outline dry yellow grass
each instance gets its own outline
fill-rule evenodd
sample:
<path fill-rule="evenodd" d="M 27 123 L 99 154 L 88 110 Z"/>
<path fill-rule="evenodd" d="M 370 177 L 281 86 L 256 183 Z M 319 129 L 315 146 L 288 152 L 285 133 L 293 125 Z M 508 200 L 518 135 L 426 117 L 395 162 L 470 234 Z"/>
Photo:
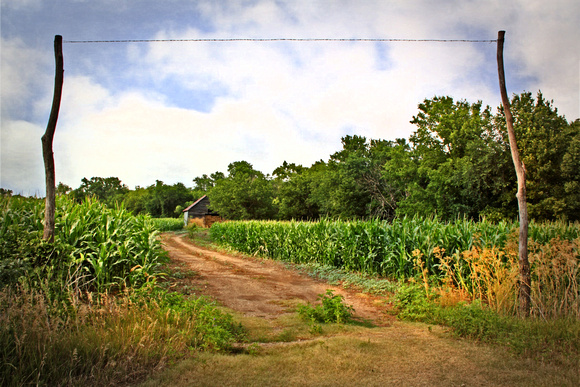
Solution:
<path fill-rule="evenodd" d="M 204 353 L 195 359 L 183 361 L 171 369 L 146 382 L 143 386 L 364 386 L 472 386 L 476 385 L 511 386 L 529 386 L 578 385 L 580 377 L 576 369 L 562 369 L 552 365 L 541 364 L 526 359 L 513 357 L 503 349 L 450 338 L 440 327 L 431 327 L 423 324 L 395 323 L 392 327 L 350 329 L 345 332 L 302 342 L 271 344 L 255 349 L 255 353 L 233 355 Z"/>

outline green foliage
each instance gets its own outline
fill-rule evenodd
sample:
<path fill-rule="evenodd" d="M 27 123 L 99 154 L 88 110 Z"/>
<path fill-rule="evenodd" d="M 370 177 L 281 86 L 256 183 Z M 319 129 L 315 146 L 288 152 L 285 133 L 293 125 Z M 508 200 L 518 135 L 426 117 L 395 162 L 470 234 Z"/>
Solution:
<path fill-rule="evenodd" d="M 225 175 L 221 172 L 215 172 L 210 175 L 204 174 L 200 177 L 193 178 L 194 186 L 194 190 L 202 192 L 205 194 L 211 190 L 219 180 L 225 179 Z M 199 195 L 202 196 L 204 195 Z"/>
<path fill-rule="evenodd" d="M 277 196 L 274 201 L 278 208 L 278 215 L 279 219 L 289 220 L 293 219 L 300 220 L 313 220 L 319 218 L 320 210 L 319 205 L 315 198 L 314 190 L 317 182 L 324 173 L 326 169 L 326 164 L 318 163 L 310 168 L 305 168 L 284 162 L 282 166 L 275 169 L 274 174 L 276 177 L 274 181 L 274 185 Z"/>
<path fill-rule="evenodd" d="M 412 283 L 410 284 L 402 284 L 396 292 L 395 297 L 395 305 L 398 309 L 398 318 L 413 321 L 429 321 L 433 318 L 434 308 L 434 304 L 429 301 L 424 287 Z"/>
<path fill-rule="evenodd" d="M 160 232 L 173 231 L 178 231 L 184 229 L 184 223 L 183 219 L 179 218 L 178 219 L 174 218 L 153 218 L 152 221 L 155 226 Z"/>
<path fill-rule="evenodd" d="M 541 92 L 538 92 L 535 100 L 529 91 L 513 97 L 511 106 L 518 145 L 526 168 L 527 195 L 530 217 L 537 220 L 543 219 L 550 220 L 565 218 L 573 221 L 580 220 L 580 214 L 577 201 L 573 201 L 568 195 L 574 195 L 574 191 L 570 190 L 580 178 L 580 169 L 576 168 L 578 164 L 578 143 L 580 139 L 580 126 L 578 122 L 569 124 L 564 117 L 559 115 L 557 109 L 553 107 L 551 102 L 546 100 Z M 506 120 L 501 117 L 501 125 Z"/>
<path fill-rule="evenodd" d="M 568 362 L 578 358 L 580 354 L 580 322 L 576 319 L 558 319 L 548 320 L 532 318 L 523 319 L 513 316 L 502 315 L 488 307 L 479 300 L 468 303 L 463 302 L 450 306 L 441 306 L 437 294 L 427 292 L 423 286 L 411 283 L 401 286 L 395 296 L 395 304 L 398 309 L 398 318 L 405 320 L 417 321 L 450 327 L 455 335 L 505 346 L 517 353 L 532 357 L 543 358 L 548 361 L 555 362 Z"/>
<path fill-rule="evenodd" d="M 0 196 L 0 286 L 16 282 L 19 277 L 34 267 L 42 263 L 37 254 L 37 250 L 45 248 L 41 246 L 43 210 L 38 199 L 27 199 L 18 197 Z"/>
<path fill-rule="evenodd" d="M 386 163 L 385 174 L 386 179 L 405 182 L 405 194 L 398 204 L 397 213 L 401 215 L 414 215 L 429 216 L 435 213 L 441 218 L 448 220 L 464 215 L 474 219 L 492 208 L 506 216 L 515 214 L 509 211 L 510 207 L 504 207 L 506 197 L 510 197 L 508 203 L 513 204 L 513 190 L 515 178 L 509 150 L 498 128 L 493 125 L 493 119 L 489 107 L 482 110 L 481 102 L 471 104 L 465 101 L 454 102 L 451 97 L 437 97 L 423 101 L 419 106 L 419 112 L 411 122 L 417 125 L 417 130 L 410 136 L 410 146 L 399 151 L 397 158 Z"/>
<path fill-rule="evenodd" d="M 120 206 L 110 207 L 94 199 L 88 199 L 79 204 L 66 196 L 57 198 L 55 243 L 42 242 L 43 200 L 2 196 L 0 200 L 0 286 L 0 385 L 113 385 L 133 383 L 155 370 L 196 350 L 229 350 L 234 342 L 243 339 L 244 332 L 231 316 L 222 312 L 211 302 L 202 298 L 188 298 L 180 294 L 168 292 L 157 287 L 155 278 L 166 258 L 158 239 L 156 226 L 148 216 L 135 216 Z"/>
<path fill-rule="evenodd" d="M 57 233 L 56 240 L 72 248 L 69 259 L 80 264 L 84 273 L 88 274 L 90 279 L 99 290 L 115 284 L 118 285 L 127 283 L 133 285 L 141 284 L 150 280 L 151 275 L 156 273 L 166 258 L 157 237 L 158 232 L 150 218 L 144 215 L 134 216 L 122 207 L 110 208 L 96 201 L 87 200 L 80 204 L 76 204 L 70 201 L 62 199 L 57 203 L 56 228 Z"/>
<path fill-rule="evenodd" d="M 92 177 L 91 179 L 83 178 L 80 187 L 72 191 L 72 195 L 78 202 L 82 202 L 85 198 L 95 198 L 104 203 L 111 206 L 122 201 L 125 194 L 129 192 L 128 187 L 122 183 L 120 179 L 116 177 L 110 177 L 106 178 L 98 177 Z M 63 185 L 59 185 L 60 192 L 66 191 L 67 187 Z"/>
<path fill-rule="evenodd" d="M 413 251 L 418 250 L 425 256 L 428 272 L 438 276 L 440 263 L 434 251 L 436 247 L 442 248 L 450 255 L 471 249 L 472 245 L 491 246 L 504 246 L 510 232 L 518 225 L 507 222 L 494 223 L 484 221 L 475 222 L 464 219 L 452 223 L 442 222 L 436 219 L 402 218 L 389 222 L 377 220 L 365 221 L 332 221 L 325 219 L 315 222 L 273 222 L 269 221 L 227 222 L 212 225 L 210 232 L 215 243 L 226 245 L 246 254 L 263 256 L 295 263 L 315 263 L 341 268 L 347 271 L 358 271 L 369 274 L 377 274 L 388 277 L 407 278 L 420 274 L 415 267 L 413 261 Z"/>
<path fill-rule="evenodd" d="M 176 207 L 190 200 L 193 200 L 192 193 L 181 183 L 177 183 L 172 186 L 164 184 L 162 181 L 157 180 L 155 185 L 153 185 L 147 188 L 148 195 L 145 204 L 145 211 L 153 217 L 174 217 Z"/>
<path fill-rule="evenodd" d="M 36 199 L 1 198 L 2 215 L 0 230 L 0 249 L 2 253 L 0 261 L 2 284 L 13 283 L 34 269 L 46 272 L 58 272 L 62 281 L 104 289 L 111 286 L 138 285 L 150 281 L 159 270 L 166 257 L 157 238 L 157 230 L 149 217 L 141 215 L 136 217 L 120 206 L 109 207 L 95 200 L 88 199 L 79 204 L 63 195 L 57 199 L 55 222 L 56 233 L 53 245 L 41 240 L 44 202 Z"/>
<path fill-rule="evenodd" d="M 315 278 L 323 280 L 331 285 L 340 285 L 345 288 L 352 287 L 356 287 L 366 293 L 381 294 L 393 293 L 398 287 L 398 282 L 379 277 L 379 276 L 356 272 L 348 272 L 343 269 L 326 265 L 322 265 L 315 263 L 293 265 L 292 267 L 304 272 L 308 275 Z"/>
<path fill-rule="evenodd" d="M 351 306 L 344 303 L 344 297 L 340 295 L 335 295 L 332 290 L 328 289 L 325 294 L 319 294 L 317 298 L 321 303 L 320 305 L 314 306 L 307 304 L 300 305 L 297 310 L 301 317 L 309 321 L 323 323 L 347 323 L 351 318 L 354 310 Z"/>
<path fill-rule="evenodd" d="M 244 161 L 231 163 L 228 167 L 228 177 L 218 180 L 208 195 L 211 202 L 211 206 L 212 210 L 220 214 L 223 218 L 236 220 L 245 219 L 268 219 L 274 217 L 275 213 L 275 209 L 273 205 L 273 194 L 271 182 L 260 172 L 253 169 L 252 165 Z"/>

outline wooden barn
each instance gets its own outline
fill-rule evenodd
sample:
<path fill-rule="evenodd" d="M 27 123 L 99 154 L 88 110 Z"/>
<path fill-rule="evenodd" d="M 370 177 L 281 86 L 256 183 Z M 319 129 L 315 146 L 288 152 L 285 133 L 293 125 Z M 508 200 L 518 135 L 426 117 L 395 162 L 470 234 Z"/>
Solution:
<path fill-rule="evenodd" d="M 210 227 L 214 222 L 221 221 L 221 217 L 210 209 L 210 202 L 208 197 L 205 195 L 199 199 L 195 202 L 183 210 L 184 216 L 184 221 L 185 225 L 192 223 L 196 223 L 205 227 Z"/>

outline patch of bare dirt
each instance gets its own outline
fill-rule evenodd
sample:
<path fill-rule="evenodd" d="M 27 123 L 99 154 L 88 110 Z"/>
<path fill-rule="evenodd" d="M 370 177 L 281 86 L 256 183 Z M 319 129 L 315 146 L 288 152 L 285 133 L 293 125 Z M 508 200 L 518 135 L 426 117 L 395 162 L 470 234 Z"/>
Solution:
<path fill-rule="evenodd" d="M 387 314 L 387 309 L 378 298 L 321 282 L 308 276 L 286 268 L 282 263 L 266 259 L 235 256 L 212 251 L 195 245 L 183 235 L 165 234 L 163 238 L 163 244 L 173 262 L 180 263 L 197 273 L 195 285 L 198 291 L 219 301 L 222 305 L 248 316 L 269 319 L 275 319 L 286 313 L 294 313 L 297 303 L 316 303 L 318 295 L 330 289 L 344 297 L 344 301 L 355 309 L 355 318 L 369 321 L 378 326 L 390 325 L 393 317 Z"/>

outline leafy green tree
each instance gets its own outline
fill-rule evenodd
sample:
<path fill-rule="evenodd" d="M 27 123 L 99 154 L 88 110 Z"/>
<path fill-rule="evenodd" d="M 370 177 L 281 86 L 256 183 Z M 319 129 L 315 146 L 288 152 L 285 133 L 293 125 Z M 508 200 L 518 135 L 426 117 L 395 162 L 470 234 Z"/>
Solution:
<path fill-rule="evenodd" d="M 317 163 L 310 168 L 306 168 L 302 166 L 293 164 L 289 164 L 285 161 L 282 166 L 275 169 L 273 173 L 275 177 L 274 184 L 277 195 L 273 203 L 278 206 L 278 215 L 279 219 L 289 220 L 293 219 L 300 220 L 314 220 L 319 218 L 319 208 L 317 203 L 313 200 L 312 191 L 313 183 L 321 173 Z"/>
<path fill-rule="evenodd" d="M 339 169 L 343 176 L 347 176 L 355 182 L 359 195 L 350 199 L 359 200 L 365 207 L 359 209 L 358 217 L 377 217 L 385 219 L 394 219 L 397 203 L 400 199 L 401 193 L 395 180 L 386 178 L 384 171 L 385 164 L 395 156 L 396 148 L 405 140 L 390 141 L 372 139 L 368 141 L 365 137 L 355 136 L 347 136 L 342 139 L 343 145 L 343 150 L 334 154 L 331 158 L 339 162 Z"/>
<path fill-rule="evenodd" d="M 56 188 L 56 190 L 55 192 L 57 196 L 64 195 L 66 195 L 72 192 L 73 190 L 71 187 L 61 182 L 60 181 Z"/>
<path fill-rule="evenodd" d="M 417 129 L 410 137 L 410 147 L 399 146 L 397 157 L 384 167 L 388 178 L 398 182 L 393 185 L 400 187 L 402 177 L 405 181 L 406 191 L 398 206 L 397 213 L 401 215 L 412 215 L 419 214 L 425 216 L 436 214 L 443 219 L 453 219 L 459 216 L 477 217 L 486 211 L 504 212 L 503 201 L 506 195 L 511 194 L 512 186 L 509 182 L 511 174 L 505 172 L 509 166 L 509 150 L 502 138 L 502 134 L 493 125 L 493 118 L 489 107 L 482 110 L 481 102 L 471 104 L 466 101 L 455 102 L 451 97 L 436 97 L 426 100 L 419 105 L 419 112 L 411 122 L 417 125 Z M 394 163 L 405 172 L 403 177 Z M 408 153 L 410 160 L 405 160 L 404 153 Z"/>
<path fill-rule="evenodd" d="M 289 179 L 302 173 L 305 169 L 303 166 L 292 163 L 288 164 L 285 160 L 282 165 L 274 170 L 273 173 L 275 180 L 280 181 L 288 181 Z"/>
<path fill-rule="evenodd" d="M 175 211 L 177 207 L 193 199 L 192 192 L 182 183 L 177 183 L 173 185 L 167 185 L 158 179 L 155 184 L 147 187 L 147 197 L 145 203 L 145 209 L 152 217 L 175 217 L 176 215 Z"/>
<path fill-rule="evenodd" d="M 215 186 L 216 182 L 225 178 L 225 175 L 221 172 L 215 172 L 210 175 L 204 174 L 201 176 L 193 179 L 194 185 L 194 190 L 206 193 L 208 192 Z"/>
<path fill-rule="evenodd" d="M 135 190 L 131 190 L 125 195 L 124 202 L 125 208 L 130 211 L 135 215 L 143 213 L 147 213 L 146 204 L 148 199 L 149 193 L 146 188 L 141 187 L 137 186 Z"/>
<path fill-rule="evenodd" d="M 371 200 L 364 188 L 357 184 L 354 176 L 345 169 L 340 160 L 333 159 L 332 155 L 326 166 L 324 173 L 320 173 L 316 181 L 312 181 L 312 194 L 314 201 L 320 209 L 321 216 L 337 217 L 345 219 L 366 217 L 368 206 Z"/>
<path fill-rule="evenodd" d="M 570 125 L 570 140 L 567 150 L 562 159 L 561 170 L 562 177 L 564 180 L 564 189 L 566 213 L 569 220 L 574 221 L 580 220 L 580 120 L 577 120 Z"/>
<path fill-rule="evenodd" d="M 229 164 L 228 169 L 228 177 L 215 181 L 215 186 L 207 193 L 211 203 L 211 208 L 225 218 L 234 220 L 245 219 L 272 219 L 275 215 L 275 208 L 273 204 L 273 189 L 271 183 L 262 172 L 255 170 L 251 164 L 245 161 L 240 161 Z"/>
<path fill-rule="evenodd" d="M 91 179 L 83 178 L 79 187 L 72 192 L 73 196 L 77 201 L 81 201 L 87 197 L 95 197 L 100 201 L 108 205 L 114 205 L 115 203 L 123 201 L 124 195 L 128 193 L 130 189 L 125 185 L 121 181 L 118 177 L 110 177 L 106 178 L 98 177 L 92 177 Z"/>
<path fill-rule="evenodd" d="M 579 219 L 577 202 L 571 199 L 570 195 L 574 196 L 574 188 L 578 179 L 578 169 L 574 170 L 579 132 L 579 127 L 577 123 L 568 123 L 564 116 L 559 115 L 552 102 L 546 100 L 541 92 L 537 93 L 535 99 L 530 92 L 525 92 L 518 95 L 514 95 L 511 101 L 511 108 L 514 119 L 514 127 L 522 160 L 526 167 L 526 182 L 529 217 L 536 220 L 551 220 L 562 218 L 573 220 Z M 496 124 L 505 134 L 505 118 L 501 109 L 496 118 Z"/>

